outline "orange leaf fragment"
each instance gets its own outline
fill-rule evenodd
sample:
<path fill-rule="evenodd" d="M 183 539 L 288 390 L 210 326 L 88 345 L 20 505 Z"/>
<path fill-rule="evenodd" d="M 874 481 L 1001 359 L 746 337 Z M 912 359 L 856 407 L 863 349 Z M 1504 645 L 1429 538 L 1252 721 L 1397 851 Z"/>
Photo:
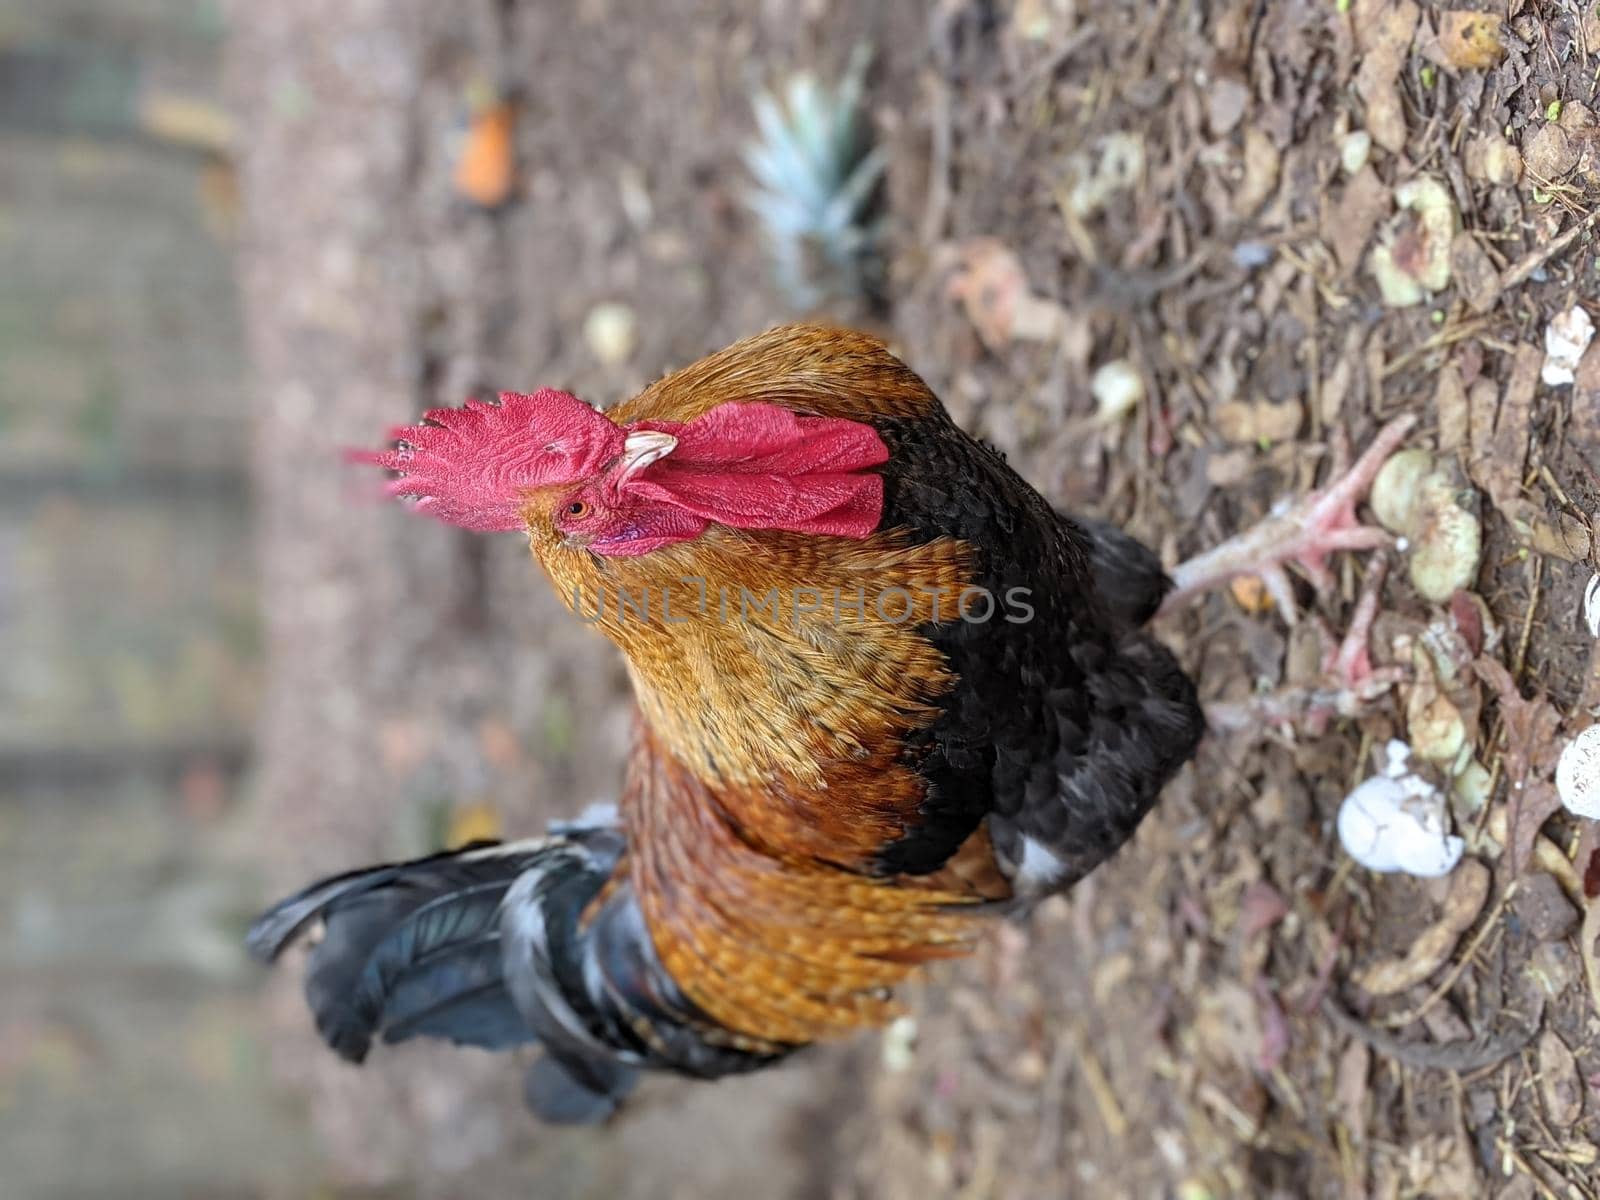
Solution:
<path fill-rule="evenodd" d="M 1498 14 L 1463 10 L 1450 10 L 1441 14 L 1439 44 L 1449 66 L 1463 70 L 1483 69 L 1497 66 L 1506 53 L 1500 39 L 1502 19 Z"/>

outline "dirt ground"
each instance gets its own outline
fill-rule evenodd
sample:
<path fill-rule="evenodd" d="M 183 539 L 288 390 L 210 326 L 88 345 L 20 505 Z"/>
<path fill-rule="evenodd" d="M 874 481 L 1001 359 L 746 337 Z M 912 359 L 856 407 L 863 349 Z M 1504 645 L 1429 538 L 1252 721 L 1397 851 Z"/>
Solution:
<path fill-rule="evenodd" d="M 1223 539 L 1324 478 L 1341 437 L 1362 448 L 1390 416 L 1417 415 L 1406 445 L 1435 450 L 1484 536 L 1472 593 L 1429 604 L 1393 562 L 1371 650 L 1398 682 L 1347 713 L 1213 736 L 1124 854 L 1077 889 L 918 988 L 897 1039 L 818 1053 L 785 1072 L 710 1088 L 662 1083 L 612 1130 L 580 1134 L 535 1130 L 516 1107 L 514 1070 L 471 1052 L 406 1048 L 353 1073 L 312 1045 L 291 978 L 274 981 L 275 1063 L 311 1109 L 343 1183 L 433 1194 L 601 1195 L 1071 1196 L 1591 1196 L 1600 1167 L 1600 996 L 1576 924 L 1593 834 L 1550 812 L 1552 752 L 1597 712 L 1600 657 L 1580 618 L 1600 476 L 1600 349 L 1588 353 L 1572 386 L 1540 383 L 1546 327 L 1600 285 L 1591 215 L 1600 191 L 1600 7 L 1514 1 L 1488 51 L 1473 20 L 1411 1 L 1078 5 L 1069 0 L 658 4 L 287 0 L 235 9 L 233 71 L 242 118 L 243 277 L 260 393 L 257 460 L 271 663 L 249 856 L 270 855 L 274 885 L 487 825 L 521 833 L 611 791 L 624 736 L 624 678 L 609 648 L 571 629 L 514 538 L 492 545 L 368 504 L 330 463 L 389 424 L 475 389 L 556 384 L 608 403 L 675 365 L 792 314 L 769 281 L 756 228 L 740 203 L 750 90 L 802 65 L 835 74 L 859 38 L 879 49 L 867 96 L 875 130 L 890 152 L 888 306 L 874 317 L 965 426 L 996 443 L 1058 505 L 1115 518 L 1176 561 Z M 1386 740 L 1453 719 L 1493 790 L 1452 801 L 1480 872 L 1432 883 L 1355 868 L 1338 848 L 1333 814 Z M 1319 623 L 1342 634 L 1375 560 L 1344 554 L 1326 591 L 1298 585 L 1298 623 L 1248 587 L 1209 597 L 1162 624 L 1210 699 L 1251 710 L 1320 678 Z M 513 97 L 518 171 L 511 202 L 492 214 L 465 205 L 450 183 L 455 130 L 476 87 Z M 626 304 L 637 341 L 604 359 L 581 331 L 598 303 Z M 1143 383 L 1130 412 L 1097 413 L 1091 376 L 1123 359 Z M 1470 662 L 1445 679 L 1419 647 L 1466 626 Z M 1404 305 L 1370 271 L 1381 246 L 1416 294 Z M 1370 968 L 1415 946 L 1411 968 L 1379 996 Z"/>

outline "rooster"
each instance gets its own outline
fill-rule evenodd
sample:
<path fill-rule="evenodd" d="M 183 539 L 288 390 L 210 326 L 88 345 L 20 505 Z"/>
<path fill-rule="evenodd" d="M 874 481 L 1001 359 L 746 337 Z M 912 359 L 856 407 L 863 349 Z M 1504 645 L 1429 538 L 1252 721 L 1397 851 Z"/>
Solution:
<path fill-rule="evenodd" d="M 367 460 L 396 473 L 388 488 L 421 512 L 475 531 L 520 531 L 564 601 L 622 649 L 639 704 L 618 803 L 528 841 L 484 844 L 322 880 L 263 914 L 249 935 L 253 952 L 270 961 L 313 924 L 325 931 L 308 958 L 305 993 L 323 1039 L 345 1059 L 361 1062 L 373 1042 L 429 1036 L 492 1049 L 539 1044 L 524 1087 L 530 1108 L 550 1122 L 593 1122 L 611 1115 L 645 1069 L 707 1079 L 766 1067 L 803 1047 L 891 1020 L 896 986 L 921 965 L 967 953 L 987 920 L 1072 886 L 1126 842 L 1203 734 L 1197 692 L 1172 655 L 1143 629 L 1172 587 L 1155 555 L 1113 526 L 1060 515 L 986 444 L 959 430 L 923 381 L 875 339 L 851 331 L 788 325 L 748 339 L 663 378 L 608 413 L 552 389 L 431 412 Z M 1336 521 L 1321 532 L 1328 545 L 1360 545 L 1360 532 Z M 1318 550 L 1298 528 L 1279 557 Z M 1213 554 L 1208 580 L 1244 569 Z"/>

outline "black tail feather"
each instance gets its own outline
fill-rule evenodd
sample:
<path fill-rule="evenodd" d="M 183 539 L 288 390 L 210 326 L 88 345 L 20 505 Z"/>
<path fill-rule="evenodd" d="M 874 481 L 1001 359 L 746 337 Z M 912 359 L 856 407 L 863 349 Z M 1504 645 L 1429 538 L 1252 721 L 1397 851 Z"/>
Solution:
<path fill-rule="evenodd" d="M 523 1092 L 526 1105 L 539 1118 L 552 1124 L 579 1125 L 599 1124 L 613 1115 L 638 1082 L 640 1073 L 637 1069 L 597 1058 L 584 1058 L 572 1064 L 545 1054 L 532 1064 L 525 1074 Z"/>
<path fill-rule="evenodd" d="M 246 936 L 246 946 L 251 955 L 263 963 L 273 963 L 299 933 L 327 907 L 344 897 L 374 889 L 392 881 L 405 871 L 499 845 L 493 841 L 476 841 L 455 850 L 441 852 L 408 862 L 361 868 L 320 880 L 279 902 L 256 919 Z"/>
<path fill-rule="evenodd" d="M 375 1035 L 391 1043 L 425 1035 L 495 1050 L 536 1039 L 504 987 L 499 937 L 499 904 L 516 876 L 536 863 L 549 844 L 535 842 L 505 845 L 483 844 L 402 864 L 389 864 L 320 882 L 274 907 L 257 921 L 246 941 L 257 956 L 271 961 L 313 920 L 321 917 L 327 932 L 310 954 L 304 992 L 319 1031 L 330 1047 L 349 1061 L 362 1062 Z"/>
<path fill-rule="evenodd" d="M 755 1048 L 718 1032 L 679 991 L 656 957 L 641 914 L 627 885 L 614 888 L 594 912 L 594 902 L 616 878 L 626 845 L 619 830 L 599 819 L 566 825 L 547 839 L 503 845 L 493 843 L 333 877 L 313 885 L 261 915 L 247 938 L 253 954 L 269 962 L 319 918 L 325 931 L 306 961 L 305 996 L 323 1040 L 346 1060 L 361 1062 L 376 1038 L 388 1043 L 429 1036 L 493 1050 L 540 1042 L 544 1054 L 528 1072 L 524 1094 L 534 1114 L 554 1123 L 592 1123 L 608 1119 L 632 1089 L 643 1067 L 708 1078 L 764 1066 L 791 1047 Z"/>

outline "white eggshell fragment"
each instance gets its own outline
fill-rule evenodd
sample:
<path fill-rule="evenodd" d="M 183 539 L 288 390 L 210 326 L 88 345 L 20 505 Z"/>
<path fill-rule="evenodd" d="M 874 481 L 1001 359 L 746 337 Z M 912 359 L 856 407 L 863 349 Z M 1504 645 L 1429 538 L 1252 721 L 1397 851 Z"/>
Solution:
<path fill-rule="evenodd" d="M 1584 597 L 1584 620 L 1591 635 L 1600 639 L 1600 573 L 1592 576 L 1586 587 Z"/>
<path fill-rule="evenodd" d="M 1363 782 L 1342 803 L 1336 827 L 1342 844 L 1353 859 L 1368 869 L 1385 873 L 1401 872 L 1424 878 L 1445 876 L 1459 863 L 1465 846 L 1461 838 L 1446 834 L 1447 811 L 1443 795 L 1428 781 L 1406 770 L 1410 752 L 1406 744 L 1397 740 L 1388 743 L 1386 771 Z"/>
<path fill-rule="evenodd" d="M 1582 731 L 1567 744 L 1558 760 L 1556 778 L 1558 793 L 1565 808 L 1576 816 L 1591 819 L 1600 819 L 1600 725 L 1592 725 Z"/>
<path fill-rule="evenodd" d="M 1346 135 L 1340 144 L 1340 157 L 1342 170 L 1348 175 L 1355 175 L 1368 161 L 1370 154 L 1372 141 L 1370 133 L 1364 130 L 1357 130 Z"/>
<path fill-rule="evenodd" d="M 1551 387 L 1574 383 L 1577 366 L 1595 335 L 1595 327 L 1586 310 L 1575 304 L 1569 311 L 1559 314 L 1551 320 L 1545 331 L 1546 358 L 1541 371 L 1542 380 Z"/>
<path fill-rule="evenodd" d="M 893 1020 L 883 1032 L 881 1047 L 883 1065 L 890 1072 L 903 1072 L 914 1064 L 917 1023 L 915 1019 L 907 1014 Z"/>
<path fill-rule="evenodd" d="M 1127 359 L 1118 359 L 1105 364 L 1096 370 L 1091 381 L 1091 391 L 1097 403 L 1098 417 L 1108 423 L 1119 419 L 1133 410 L 1144 397 L 1145 392 L 1143 379 L 1137 368 Z"/>

